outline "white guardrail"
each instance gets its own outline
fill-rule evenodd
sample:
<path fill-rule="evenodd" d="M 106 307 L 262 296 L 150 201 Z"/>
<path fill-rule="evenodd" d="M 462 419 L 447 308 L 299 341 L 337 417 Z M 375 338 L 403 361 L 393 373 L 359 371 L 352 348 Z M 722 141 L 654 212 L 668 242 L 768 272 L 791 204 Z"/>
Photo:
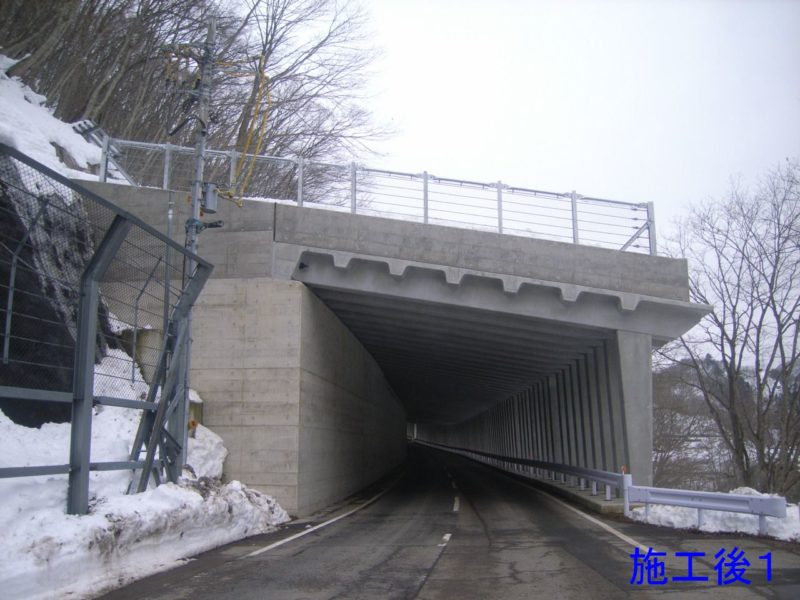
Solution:
<path fill-rule="evenodd" d="M 605 485 L 605 500 L 612 500 L 611 490 L 615 489 L 623 500 L 624 514 L 630 517 L 630 504 L 645 504 L 645 517 L 649 520 L 651 505 L 656 504 L 697 509 L 697 528 L 702 527 L 704 520 L 704 512 L 708 510 L 749 514 L 759 516 L 759 535 L 767 535 L 767 517 L 783 518 L 787 517 L 787 503 L 784 497 L 762 496 L 684 490 L 633 485 L 631 474 L 616 473 L 536 460 L 503 456 L 464 448 L 457 448 L 416 439 L 415 442 L 459 454 L 506 469 L 501 463 L 534 467 L 537 476 L 558 481 L 556 474 L 560 474 L 560 482 L 566 484 L 576 483 L 582 491 L 591 486 L 591 495 L 597 495 L 597 485 Z M 568 481 L 567 477 L 575 478 L 576 481 Z"/>
<path fill-rule="evenodd" d="M 713 492 L 705 492 L 630 485 L 626 489 L 628 503 L 644 503 L 646 519 L 650 517 L 650 505 L 656 504 L 685 507 L 697 509 L 697 528 L 703 526 L 704 511 L 710 510 L 750 514 L 759 516 L 759 534 L 766 535 L 767 531 L 766 516 L 781 518 L 786 518 L 786 499 L 782 497 L 756 496 Z"/>

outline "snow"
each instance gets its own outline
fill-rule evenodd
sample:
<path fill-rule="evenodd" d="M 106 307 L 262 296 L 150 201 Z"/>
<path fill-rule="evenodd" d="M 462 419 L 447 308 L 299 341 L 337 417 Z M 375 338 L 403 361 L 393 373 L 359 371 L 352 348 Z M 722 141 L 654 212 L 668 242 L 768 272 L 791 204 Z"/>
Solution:
<path fill-rule="evenodd" d="M 645 515 L 645 506 L 633 508 L 630 515 L 634 520 L 660 526 L 682 529 L 697 529 L 697 509 L 690 508 L 651 504 L 649 519 Z M 700 531 L 712 533 L 721 532 L 737 532 L 758 535 L 759 527 L 759 518 L 755 515 L 711 510 L 703 512 L 704 521 Z M 767 517 L 767 535 L 782 540 L 800 542 L 800 509 L 797 504 L 787 504 L 787 515 L 784 519 Z M 738 488 L 728 492 L 732 494 L 763 496 L 771 496 L 750 488 Z"/>
<path fill-rule="evenodd" d="M 88 142 L 69 125 L 52 116 L 53 111 L 46 106 L 46 98 L 34 92 L 16 78 L 10 78 L 4 73 L 15 61 L 0 54 L 0 142 L 15 148 L 47 166 L 71 178 L 96 180 L 97 176 L 89 171 L 98 166 L 101 158 L 101 148 Z M 69 168 L 60 161 L 53 144 L 56 144 L 68 152 L 78 165 L 88 171 L 83 171 Z"/>
<path fill-rule="evenodd" d="M 173 567 L 188 556 L 255 534 L 265 533 L 289 517 L 273 498 L 247 488 L 238 481 L 223 484 L 219 481 L 226 452 L 220 437 L 199 424 L 188 444 L 188 468 L 179 485 L 168 483 L 140 494 L 124 495 L 130 480 L 130 471 L 92 472 L 90 484 L 90 513 L 84 516 L 64 515 L 67 487 L 67 475 L 31 477 L 0 480 L 0 530 L 3 534 L 0 550 L 0 588 L 3 598 L 45 599 L 67 597 L 89 597 L 148 574 Z M 39 429 L 17 426 L 0 411 L 0 467 L 56 464 L 68 462 L 70 424 L 45 424 Z M 139 421 L 140 411 L 114 407 L 97 407 L 92 421 L 92 460 L 126 460 Z M 137 368 L 131 381 L 130 358 L 122 350 L 112 350 L 96 368 L 95 394 L 138 400 L 147 387 Z"/>

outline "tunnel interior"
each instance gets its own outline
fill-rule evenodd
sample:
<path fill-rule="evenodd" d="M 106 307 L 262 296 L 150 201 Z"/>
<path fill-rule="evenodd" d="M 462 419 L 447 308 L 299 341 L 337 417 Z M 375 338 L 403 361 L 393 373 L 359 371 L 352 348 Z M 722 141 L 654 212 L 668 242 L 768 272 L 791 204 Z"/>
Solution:
<path fill-rule="evenodd" d="M 393 266 L 381 261 L 356 258 L 337 262 L 335 256 L 306 251 L 293 278 L 303 281 L 356 337 L 376 361 L 404 407 L 416 437 L 429 442 L 508 456 L 610 471 L 630 470 L 643 485 L 651 482 L 652 424 L 651 350 L 671 338 L 669 330 L 684 327 L 686 319 L 668 301 L 666 308 L 641 297 L 632 298 L 591 289 L 567 288 L 545 282 L 462 271 L 455 273 L 414 265 Z"/>

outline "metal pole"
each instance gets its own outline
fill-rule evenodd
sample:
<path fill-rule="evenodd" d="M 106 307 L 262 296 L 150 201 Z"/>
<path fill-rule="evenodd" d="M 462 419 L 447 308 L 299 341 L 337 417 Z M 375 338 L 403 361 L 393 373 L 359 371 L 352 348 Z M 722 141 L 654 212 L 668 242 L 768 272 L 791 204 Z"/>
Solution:
<path fill-rule="evenodd" d="M 230 167 L 229 172 L 229 179 L 228 186 L 230 190 L 233 190 L 236 182 L 236 172 L 238 160 L 238 154 L 234 149 L 229 152 Z"/>
<path fill-rule="evenodd" d="M 357 212 L 356 207 L 357 207 L 356 198 L 356 193 L 357 189 L 356 184 L 356 173 L 357 175 L 356 167 L 356 163 L 352 161 L 350 174 L 351 176 L 351 213 L 355 214 Z"/>
<path fill-rule="evenodd" d="M 574 244 L 579 244 L 578 216 L 577 207 L 577 202 L 578 194 L 573 190 L 571 193 L 571 204 L 572 218 L 573 240 Z"/>
<path fill-rule="evenodd" d="M 209 112 L 212 70 L 214 61 L 216 40 L 216 17 L 210 17 L 207 36 L 204 46 L 203 57 L 200 64 L 199 101 L 199 110 L 196 132 L 195 174 L 192 184 L 192 217 L 187 226 L 187 247 L 194 255 L 197 250 L 197 239 L 203 184 L 206 139 L 208 135 Z M 190 383 L 192 337 L 192 310 L 190 309 L 187 316 L 187 327 L 183 398 L 183 406 L 177 410 L 170 421 L 171 434 L 176 441 L 181 440 L 180 454 L 178 461 L 180 465 L 185 464 L 188 438 L 189 389 Z M 187 273 L 189 278 L 193 278 L 196 265 L 194 260 L 189 260 Z"/>
<path fill-rule="evenodd" d="M 653 202 L 648 202 L 647 205 L 648 232 L 649 236 L 650 254 L 654 256 L 657 255 L 656 230 L 655 225 L 654 206 Z"/>
<path fill-rule="evenodd" d="M 502 189 L 503 185 L 501 181 L 497 181 L 497 200 L 498 222 L 498 233 L 503 233 L 503 222 L 502 199 Z"/>
<path fill-rule="evenodd" d="M 162 189 L 169 189 L 170 184 L 171 164 L 172 152 L 172 148 L 171 144 L 167 142 L 165 145 L 164 166 L 163 178 L 162 185 Z"/>
<path fill-rule="evenodd" d="M 83 273 L 80 286 L 75 357 L 70 445 L 70 469 L 68 479 L 67 514 L 86 514 L 88 510 L 92 414 L 94 395 L 94 376 L 99 298 L 99 283 L 131 228 L 131 222 L 121 216 L 117 215 Z"/>
<path fill-rule="evenodd" d="M 298 158 L 297 169 L 298 184 L 297 185 L 297 200 L 298 206 L 303 206 L 303 187 L 304 165 L 304 161 L 302 157 Z"/>
<path fill-rule="evenodd" d="M 109 138 L 108 134 L 104 134 L 103 136 L 101 152 L 101 160 L 100 164 L 99 181 L 102 182 L 107 182 L 108 153 L 109 143 Z"/>
<path fill-rule="evenodd" d="M 426 225 L 429 220 L 429 204 L 428 191 L 429 179 L 428 172 L 424 170 L 423 175 L 423 221 Z"/>

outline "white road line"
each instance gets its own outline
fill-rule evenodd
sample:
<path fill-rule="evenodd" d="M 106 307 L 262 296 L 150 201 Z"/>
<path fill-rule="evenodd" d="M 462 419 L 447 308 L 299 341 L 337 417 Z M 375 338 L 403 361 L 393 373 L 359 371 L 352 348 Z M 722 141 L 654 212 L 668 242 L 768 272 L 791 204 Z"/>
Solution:
<path fill-rule="evenodd" d="M 438 544 L 438 547 L 445 547 L 450 540 L 453 534 L 449 533 L 445 533 L 442 538 L 442 542 Z"/>
<path fill-rule="evenodd" d="M 456 484 L 454 480 L 451 480 L 451 485 L 454 490 L 456 490 L 458 489 Z"/>
<path fill-rule="evenodd" d="M 453 512 L 459 512 L 460 502 L 459 496 L 455 496 L 454 501 L 453 508 Z"/>
<path fill-rule="evenodd" d="M 376 501 L 393 488 L 400 478 L 399 477 L 386 488 L 362 504 L 351 510 L 343 514 L 293 535 L 261 548 L 245 555 L 241 557 L 242 559 L 256 556 L 273 549 L 330 525 L 363 509 Z"/>
<path fill-rule="evenodd" d="M 552 501 L 557 503 L 600 527 L 633 547 L 638 547 L 642 549 L 648 549 L 647 545 L 643 544 L 628 536 L 607 524 L 591 516 L 544 491 L 534 488 L 528 488 L 538 493 L 545 496 Z"/>

